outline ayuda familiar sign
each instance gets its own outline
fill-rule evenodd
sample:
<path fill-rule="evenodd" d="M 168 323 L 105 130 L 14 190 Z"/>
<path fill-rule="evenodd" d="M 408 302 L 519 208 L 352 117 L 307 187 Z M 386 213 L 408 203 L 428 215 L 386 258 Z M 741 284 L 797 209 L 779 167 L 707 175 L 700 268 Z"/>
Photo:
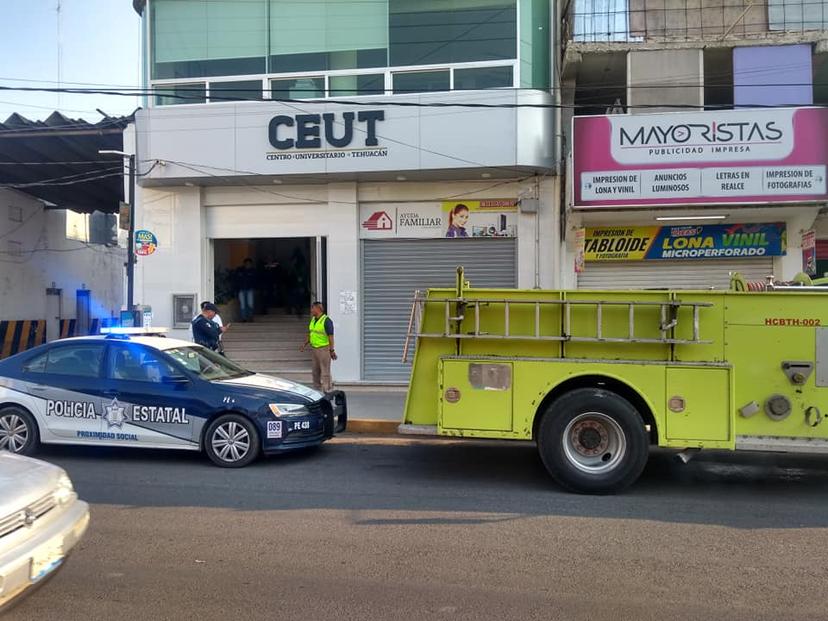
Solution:
<path fill-rule="evenodd" d="M 624 261 L 741 258 L 780 256 L 786 254 L 786 228 L 784 223 L 750 224 L 687 226 L 604 227 L 587 228 L 584 253 L 586 261 Z"/>

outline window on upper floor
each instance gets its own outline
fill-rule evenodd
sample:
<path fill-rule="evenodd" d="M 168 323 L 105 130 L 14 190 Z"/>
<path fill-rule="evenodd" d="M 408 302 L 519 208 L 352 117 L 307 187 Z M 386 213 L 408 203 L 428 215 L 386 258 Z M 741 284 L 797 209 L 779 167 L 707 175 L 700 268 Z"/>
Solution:
<path fill-rule="evenodd" d="M 228 75 L 260 74 L 266 72 L 267 22 L 267 0 L 246 0 L 242 3 L 231 0 L 156 0 L 150 4 L 150 13 L 152 37 L 153 79 L 183 78 Z"/>
<path fill-rule="evenodd" d="M 389 53 L 391 66 L 405 66 L 513 59 L 517 58 L 517 13 L 516 0 L 389 0 Z"/>
<path fill-rule="evenodd" d="M 768 0 L 768 21 L 770 30 L 777 31 L 798 32 L 812 30 L 828 30 L 828 0 Z"/>
<path fill-rule="evenodd" d="M 550 0 L 152 0 L 148 12 L 151 35 L 151 78 L 157 91 L 156 105 L 259 98 L 247 82 L 255 77 L 269 83 L 274 98 L 302 98 L 383 94 L 387 83 L 393 84 L 393 92 L 446 90 L 446 71 L 455 72 L 448 82 L 458 89 L 509 87 L 548 88 L 550 81 Z M 434 76 L 412 75 L 405 68 L 439 74 Z M 231 76 L 249 76 L 244 80 L 229 82 Z"/>
<path fill-rule="evenodd" d="M 259 100 L 263 99 L 262 80 L 247 80 L 245 81 L 233 81 L 211 82 L 209 88 L 209 97 L 211 102 L 233 101 L 254 100 Z"/>
<path fill-rule="evenodd" d="M 156 105 L 171 105 L 201 103 L 206 103 L 206 83 L 201 82 L 199 83 L 178 83 L 173 85 L 156 87 L 155 91 Z"/>
<path fill-rule="evenodd" d="M 393 66 L 407 66 L 517 59 L 517 0 L 243 0 L 156 0 L 150 4 L 152 41 L 153 79 L 162 79 L 357 69 Z M 528 4 L 548 4 L 548 0 L 520 0 Z"/>

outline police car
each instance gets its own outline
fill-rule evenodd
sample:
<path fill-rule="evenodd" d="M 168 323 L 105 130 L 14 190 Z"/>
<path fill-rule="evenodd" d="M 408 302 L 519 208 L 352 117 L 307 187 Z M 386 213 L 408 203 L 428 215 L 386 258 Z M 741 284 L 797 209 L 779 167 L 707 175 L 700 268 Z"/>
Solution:
<path fill-rule="evenodd" d="M 159 330 L 115 329 L 111 334 L 54 341 L 0 361 L 0 448 L 30 455 L 40 444 L 71 444 L 203 450 L 215 464 L 224 467 L 243 467 L 259 455 L 315 446 L 346 429 L 347 407 L 344 393 L 338 390 L 326 395 L 294 382 L 247 371 L 224 357 L 194 343 L 160 336 Z"/>

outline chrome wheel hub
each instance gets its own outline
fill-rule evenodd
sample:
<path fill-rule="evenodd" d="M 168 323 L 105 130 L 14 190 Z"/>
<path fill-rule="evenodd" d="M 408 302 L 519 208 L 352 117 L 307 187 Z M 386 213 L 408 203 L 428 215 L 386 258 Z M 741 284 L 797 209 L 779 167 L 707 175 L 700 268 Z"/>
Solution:
<path fill-rule="evenodd" d="M 231 462 L 236 462 L 244 458 L 250 450 L 250 435 L 244 426 L 234 421 L 229 421 L 218 426 L 213 433 L 211 440 L 211 444 L 214 451 L 223 461 Z"/>
<path fill-rule="evenodd" d="M 4 449 L 16 453 L 22 450 L 29 438 L 29 429 L 22 417 L 16 414 L 5 414 L 0 416 L 0 450 Z"/>
<path fill-rule="evenodd" d="M 562 438 L 564 455 L 569 463 L 580 471 L 591 474 L 601 474 L 614 470 L 625 456 L 627 449 L 626 437 L 620 426 L 613 418 L 598 412 L 588 412 L 577 416 L 568 424 Z"/>

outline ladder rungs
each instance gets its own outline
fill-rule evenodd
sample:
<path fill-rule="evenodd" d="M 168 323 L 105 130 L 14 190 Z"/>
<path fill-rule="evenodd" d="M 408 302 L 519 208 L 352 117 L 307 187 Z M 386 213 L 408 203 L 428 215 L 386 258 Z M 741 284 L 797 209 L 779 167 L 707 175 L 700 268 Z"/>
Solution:
<path fill-rule="evenodd" d="M 534 340 L 545 341 L 562 341 L 580 343 L 626 343 L 649 344 L 713 344 L 708 340 L 700 340 L 696 341 L 683 339 L 658 339 L 636 338 L 632 340 L 624 338 L 601 337 L 603 338 L 591 337 L 541 336 L 537 337 L 533 335 L 512 335 L 474 334 L 419 333 L 410 335 L 425 338 L 477 339 L 497 340 L 530 341 Z"/>

